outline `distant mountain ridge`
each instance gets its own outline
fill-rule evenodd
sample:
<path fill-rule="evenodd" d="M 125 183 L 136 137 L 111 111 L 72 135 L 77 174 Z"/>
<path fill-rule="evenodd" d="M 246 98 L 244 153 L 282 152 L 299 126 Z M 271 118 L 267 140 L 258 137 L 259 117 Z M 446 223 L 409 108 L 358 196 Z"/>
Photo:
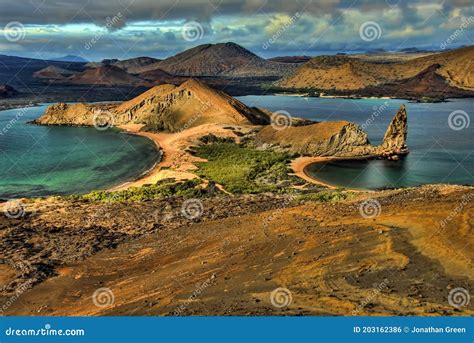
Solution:
<path fill-rule="evenodd" d="M 60 81 L 64 83 L 79 84 L 97 84 L 120 85 L 126 83 L 127 77 L 131 85 L 138 84 L 156 84 L 171 83 L 178 84 L 188 77 L 246 77 L 250 78 L 261 77 L 268 77 L 279 78 L 292 72 L 296 68 L 296 64 L 283 63 L 267 60 L 258 56 L 237 44 L 230 43 L 208 44 L 200 45 L 163 60 L 147 57 L 139 57 L 126 60 L 107 59 L 100 62 L 92 62 L 85 64 L 86 70 L 79 74 L 64 79 L 64 72 L 53 72 L 49 69 L 36 72 L 33 76 L 51 81 Z M 107 76 L 106 73 L 121 74 L 120 78 L 116 75 Z M 95 74 L 100 79 L 93 79 Z M 130 74 L 128 78 L 125 73 Z M 117 79 L 117 83 L 112 82 Z"/>
<path fill-rule="evenodd" d="M 107 65 L 112 65 L 120 68 L 132 74 L 138 74 L 149 69 L 146 68 L 146 66 L 161 61 L 162 60 L 154 58 L 148 57 L 137 57 L 133 58 L 124 60 L 112 59 L 106 59 L 99 62 L 89 62 L 86 66 L 91 68 L 95 68 Z"/>
<path fill-rule="evenodd" d="M 444 99 L 448 97 L 465 97 L 474 96 L 474 69 L 471 64 L 474 59 L 474 45 L 443 52 L 417 54 L 413 48 L 406 49 L 410 53 L 395 53 L 317 56 L 306 61 L 307 56 L 292 56 L 264 59 L 237 44 L 229 42 L 224 43 L 200 45 L 163 60 L 147 57 L 139 57 L 121 61 L 113 59 L 90 63 L 59 62 L 0 56 L 0 61 L 9 68 L 3 79 L 0 72 L 0 82 L 10 82 L 9 70 L 20 82 L 12 84 L 22 92 L 25 85 L 58 84 L 133 87 L 139 86 L 148 87 L 161 84 L 179 84 L 189 77 L 198 78 L 216 88 L 230 92 L 234 95 L 259 94 L 266 92 L 298 92 L 305 90 L 315 94 L 321 93 L 345 96 L 386 96 L 433 100 Z M 415 84 L 419 80 L 424 87 L 408 87 Z M 429 68 L 430 74 L 422 73 Z M 434 82 L 432 87 L 428 87 L 430 82 Z"/>
<path fill-rule="evenodd" d="M 67 55 L 65 56 L 61 56 L 63 57 L 48 59 L 51 61 L 67 62 L 82 63 L 86 63 L 90 62 L 86 59 L 80 56 L 71 55 Z"/>
<path fill-rule="evenodd" d="M 383 85 L 389 83 L 393 85 L 398 83 L 403 86 L 402 81 L 415 77 L 431 66 L 438 66 L 432 71 L 441 77 L 435 80 L 438 85 L 444 83 L 450 88 L 450 95 L 454 95 L 459 88 L 459 95 L 466 95 L 466 92 L 474 92 L 474 69 L 472 65 L 474 58 L 474 46 L 462 48 L 441 53 L 435 53 L 425 56 L 399 62 L 384 63 L 367 61 L 349 56 L 320 56 L 312 59 L 301 66 L 292 74 L 275 82 L 278 87 L 294 89 L 313 89 L 337 92 L 355 92 L 362 91 L 367 88 L 373 90 L 377 87 L 381 87 L 378 91 L 379 95 L 384 92 Z M 413 96 L 431 95 L 429 87 L 424 89 L 425 94 L 416 91 L 412 92 Z M 392 95 L 386 90 L 384 95 Z"/>

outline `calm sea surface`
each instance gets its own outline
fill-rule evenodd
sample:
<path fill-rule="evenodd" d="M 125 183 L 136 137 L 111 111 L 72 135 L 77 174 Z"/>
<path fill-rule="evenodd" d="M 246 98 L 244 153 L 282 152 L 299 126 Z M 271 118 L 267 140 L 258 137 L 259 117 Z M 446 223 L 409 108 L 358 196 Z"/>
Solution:
<path fill-rule="evenodd" d="M 314 164 L 307 169 L 307 173 L 330 184 L 346 187 L 371 189 L 406 186 L 435 183 L 460 184 L 474 184 L 474 123 L 469 123 L 474 116 L 474 99 L 462 99 L 441 103 L 412 103 L 402 100 L 368 99 L 342 99 L 312 98 L 285 96 L 246 96 L 238 98 L 247 105 L 267 108 L 273 111 L 284 110 L 295 116 L 321 121 L 334 120 L 346 120 L 354 122 L 362 126 L 368 134 L 372 144 L 379 144 L 390 121 L 402 104 L 406 104 L 408 116 L 408 146 L 411 152 L 404 160 L 396 161 L 373 160 L 369 161 L 345 161 L 322 164 Z"/>
<path fill-rule="evenodd" d="M 104 189 L 134 179 L 152 167 L 159 157 L 155 144 L 146 138 L 125 134 L 113 129 L 102 131 L 91 128 L 40 126 L 25 123 L 39 117 L 48 105 L 43 105 L 26 109 L 14 109 L 0 112 L 0 199 L 12 198 L 85 193 L 97 189 Z"/>
<path fill-rule="evenodd" d="M 410 186 L 431 183 L 474 184 L 474 124 L 470 125 L 470 120 L 473 115 L 474 99 L 463 99 L 434 104 L 418 104 L 400 100 L 366 99 L 357 100 L 312 98 L 281 96 L 245 96 L 238 98 L 248 105 L 268 108 L 273 111 L 284 110 L 292 115 L 317 120 L 349 120 L 363 126 L 368 133 L 371 143 L 379 144 L 391 119 L 402 103 L 406 104 L 409 118 L 408 145 L 411 152 L 403 161 L 344 161 L 311 165 L 307 172 L 314 177 L 338 186 L 373 189 L 387 187 Z M 104 189 L 138 177 L 152 166 L 160 158 L 153 143 L 145 138 L 125 134 L 113 129 L 99 131 L 93 128 L 61 127 L 43 127 L 25 123 L 42 115 L 47 105 L 26 109 L 15 109 L 0 112 L 0 198 L 11 198 L 85 193 L 95 189 Z"/>

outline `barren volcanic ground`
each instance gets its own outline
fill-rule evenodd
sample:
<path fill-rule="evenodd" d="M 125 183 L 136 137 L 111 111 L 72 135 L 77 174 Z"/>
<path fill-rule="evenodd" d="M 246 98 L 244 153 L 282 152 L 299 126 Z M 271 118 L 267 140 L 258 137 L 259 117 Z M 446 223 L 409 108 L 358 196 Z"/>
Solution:
<path fill-rule="evenodd" d="M 202 198 L 204 213 L 199 219 L 188 220 L 179 213 L 183 199 L 177 198 L 139 202 L 94 202 L 43 200 L 30 203 L 24 220 L 0 218 L 1 249 L 4 253 L 4 263 L 0 275 L 2 283 L 12 285 L 11 289 L 4 288 L 0 304 L 10 303 L 6 315 L 474 315 L 474 304 L 458 309 L 449 304 L 447 298 L 450 290 L 459 287 L 474 290 L 473 256 L 474 188 L 458 186 L 424 186 L 416 188 L 365 193 L 337 202 L 300 201 L 283 196 L 236 196 L 218 195 Z M 108 306 L 95 306 L 92 298 L 95 290 L 106 287 L 114 301 Z M 361 202 L 374 197 L 380 204 L 372 218 L 360 215 Z M 280 308 L 272 305 L 269 295 L 280 286 L 289 290 L 281 298 L 286 306 Z M 34 286 L 26 289 L 18 300 L 12 290 L 33 277 Z"/>

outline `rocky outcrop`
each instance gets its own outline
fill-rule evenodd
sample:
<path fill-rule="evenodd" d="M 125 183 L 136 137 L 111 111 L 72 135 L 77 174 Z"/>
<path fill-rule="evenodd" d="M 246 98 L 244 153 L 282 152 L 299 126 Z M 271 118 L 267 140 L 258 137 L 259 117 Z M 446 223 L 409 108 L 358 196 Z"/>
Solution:
<path fill-rule="evenodd" d="M 406 143 L 408 129 L 406 108 L 403 104 L 397 113 L 392 120 L 384 136 L 383 142 L 379 148 L 381 149 L 383 154 L 385 154 L 389 157 L 393 157 L 403 155 L 408 153 L 408 149 Z"/>
<path fill-rule="evenodd" d="M 391 159 L 397 159 L 401 156 L 409 152 L 406 145 L 407 129 L 407 116 L 405 106 L 402 105 L 400 109 L 392 120 L 385 134 L 383 143 L 379 146 L 370 145 L 367 134 L 357 125 L 346 121 L 330 122 L 324 122 L 301 126 L 292 126 L 280 129 L 268 126 L 259 131 L 256 137 L 256 144 L 260 146 L 276 146 L 291 153 L 309 156 L 332 156 L 344 158 L 370 158 L 381 157 Z"/>
<path fill-rule="evenodd" d="M 256 139 L 257 145 L 272 145 L 277 146 L 292 153 L 314 156 L 333 156 L 350 153 L 356 149 L 359 150 L 358 154 L 361 154 L 361 150 L 365 147 L 370 146 L 367 135 L 360 127 L 355 124 L 345 121 L 338 121 L 336 122 L 325 122 L 317 123 L 301 126 L 292 126 L 285 128 L 278 129 L 271 126 L 264 127 L 257 135 Z"/>
<path fill-rule="evenodd" d="M 43 125 L 59 125 L 82 126 L 93 126 L 95 123 L 95 118 L 99 117 L 104 117 L 114 109 L 116 105 L 110 104 L 91 105 L 82 103 L 70 104 L 62 103 L 58 103 L 48 107 L 42 116 L 33 121 L 33 123 Z M 114 125 L 121 124 L 115 121 L 114 120 Z"/>

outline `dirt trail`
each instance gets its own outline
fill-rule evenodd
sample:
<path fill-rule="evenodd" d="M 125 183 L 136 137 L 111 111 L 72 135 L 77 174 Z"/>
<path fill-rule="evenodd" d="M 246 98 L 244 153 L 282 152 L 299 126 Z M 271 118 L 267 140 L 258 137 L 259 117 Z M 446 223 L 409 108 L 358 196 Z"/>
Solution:
<path fill-rule="evenodd" d="M 187 180 L 199 177 L 192 171 L 198 168 L 193 163 L 204 160 L 190 154 L 185 150 L 198 143 L 198 139 L 208 134 L 213 134 L 222 137 L 229 137 L 238 138 L 232 131 L 224 128 L 233 126 L 214 124 L 207 124 L 192 128 L 176 133 L 158 133 L 139 131 L 144 126 L 140 124 L 126 124 L 118 127 L 130 133 L 149 138 L 159 147 L 162 152 L 162 159 L 145 175 L 137 180 L 125 183 L 111 188 L 112 191 L 124 190 L 133 187 L 138 187 L 147 184 L 153 184 L 160 180 L 168 178 L 174 178 L 177 180 Z M 249 128 L 243 127 L 239 127 L 240 130 L 249 130 Z"/>
<path fill-rule="evenodd" d="M 241 212 L 215 217 L 222 208 L 232 211 L 237 203 L 206 205 L 202 222 L 187 221 L 164 226 L 144 237 L 125 241 L 113 249 L 106 249 L 84 260 L 57 267 L 58 276 L 52 277 L 22 295 L 21 302 L 15 302 L 5 314 L 16 315 L 474 315 L 473 303 L 457 310 L 447 302 L 448 293 L 455 288 L 474 289 L 473 248 L 474 238 L 472 234 L 474 207 L 473 202 L 459 203 L 468 196 L 472 199 L 474 192 L 472 187 L 427 186 L 418 188 L 363 194 L 340 203 L 311 203 L 288 208 L 284 202 L 262 212 L 245 206 Z M 115 300 L 107 306 L 94 306 L 93 293 L 106 287 Z M 361 215 L 360 206 L 370 195 L 378 216 L 371 218 Z M 289 303 L 279 309 L 271 302 L 271 292 L 280 287 L 286 288 L 292 294 L 282 293 L 276 300 Z M 42 215 L 43 222 L 52 224 L 57 218 L 47 213 Z M 450 213 L 461 206 L 461 214 L 447 219 Z M 147 211 L 141 203 L 135 210 Z"/>

